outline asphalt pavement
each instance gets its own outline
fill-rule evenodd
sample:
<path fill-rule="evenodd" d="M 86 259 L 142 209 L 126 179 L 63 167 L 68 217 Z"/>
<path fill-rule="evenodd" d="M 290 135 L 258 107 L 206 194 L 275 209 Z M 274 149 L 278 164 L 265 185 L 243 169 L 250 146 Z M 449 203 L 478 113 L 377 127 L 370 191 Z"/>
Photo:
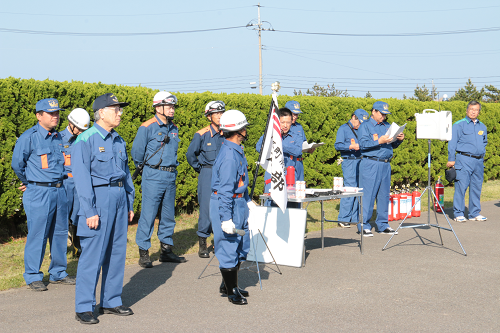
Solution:
<path fill-rule="evenodd" d="M 360 253 L 359 238 L 354 227 L 348 229 L 334 228 L 325 231 L 325 249 L 321 249 L 320 232 L 308 233 L 306 240 L 306 265 L 302 268 L 280 266 L 281 276 L 272 264 L 260 265 L 263 289 L 260 290 L 256 266 L 240 271 L 240 286 L 249 291 L 248 305 L 242 306 L 233 305 L 217 292 L 221 279 L 215 258 L 199 280 L 198 277 L 209 261 L 194 255 L 185 256 L 189 262 L 180 264 L 154 262 L 154 268 L 142 269 L 137 265 L 128 265 L 125 270 L 123 302 L 135 312 L 132 316 L 122 317 L 108 314 L 99 316 L 100 323 L 96 325 L 83 325 L 75 320 L 74 305 L 74 286 L 48 284 L 47 292 L 33 292 L 26 287 L 0 292 L 0 332 L 95 332 L 100 331 L 145 332 L 243 331 L 258 332 L 500 332 L 500 254 L 498 238 L 500 234 L 500 200 L 482 203 L 482 215 L 489 217 L 487 222 L 450 222 L 467 254 L 464 254 L 452 231 L 441 230 L 443 246 L 437 228 L 427 227 L 401 229 L 383 252 L 382 249 L 391 236 L 374 233 L 374 237 L 364 239 L 364 256 Z M 412 223 L 427 223 L 427 212 L 421 217 L 408 220 Z M 438 215 L 438 225 L 449 228 L 444 216 Z M 437 223 L 432 212 L 431 224 Z M 394 229 L 400 222 L 390 222 Z M 245 262 L 242 267 L 248 267 L 253 263 Z"/>

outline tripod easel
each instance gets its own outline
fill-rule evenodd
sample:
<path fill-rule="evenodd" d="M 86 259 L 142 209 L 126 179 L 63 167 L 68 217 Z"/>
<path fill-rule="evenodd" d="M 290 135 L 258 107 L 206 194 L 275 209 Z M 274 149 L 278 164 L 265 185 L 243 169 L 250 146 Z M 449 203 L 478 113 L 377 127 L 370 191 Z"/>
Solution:
<path fill-rule="evenodd" d="M 444 245 L 442 240 L 441 229 L 449 231 L 452 231 L 463 252 L 466 257 L 467 255 L 447 216 L 444 212 L 444 210 L 434 192 L 431 185 L 431 141 L 432 140 L 428 139 L 428 184 L 427 186 L 415 203 L 411 208 L 404 219 L 401 222 L 396 230 L 396 233 L 399 229 L 408 228 L 415 228 L 430 227 L 434 227 L 438 229 L 441 242 L 441 245 Z M 423 195 L 428 190 L 428 219 L 427 224 L 418 224 L 406 226 L 402 226 L 413 209 L 420 201 Z M 436 224 L 430 224 L 431 204 L 431 192 L 433 197 L 433 204 L 437 203 L 442 211 L 445 218 L 450 228 L 446 228 L 439 225 L 436 211 L 434 209 Z M 396 234 L 393 234 L 381 251 L 385 250 L 387 246 L 394 236 Z"/>

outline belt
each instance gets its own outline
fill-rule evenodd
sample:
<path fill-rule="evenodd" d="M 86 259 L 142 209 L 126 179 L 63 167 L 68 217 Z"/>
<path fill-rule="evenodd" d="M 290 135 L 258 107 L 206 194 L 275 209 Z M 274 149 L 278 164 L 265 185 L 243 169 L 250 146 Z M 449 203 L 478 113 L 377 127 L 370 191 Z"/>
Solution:
<path fill-rule="evenodd" d="M 301 161 L 304 159 L 301 157 L 296 157 L 295 160 L 297 161 Z M 290 159 L 293 160 L 294 160 L 294 156 L 290 156 Z"/>
<path fill-rule="evenodd" d="M 378 161 L 388 163 L 386 162 L 390 162 L 392 159 L 393 158 L 386 159 L 382 159 L 371 157 L 362 157 L 366 159 Z"/>
<path fill-rule="evenodd" d="M 243 194 L 241 193 L 239 194 L 233 194 L 232 198 L 242 198 L 243 196 Z M 214 194 L 217 195 L 217 191 L 214 191 Z"/>
<path fill-rule="evenodd" d="M 108 184 L 96 185 L 92 187 L 105 187 L 103 186 L 109 187 L 107 186 L 112 187 L 122 187 L 124 186 L 124 182 L 122 181 L 115 181 L 117 182 L 112 182 Z"/>
<path fill-rule="evenodd" d="M 176 167 L 168 167 L 158 166 L 154 166 L 148 165 L 150 168 L 155 169 L 162 171 L 176 172 L 174 171 L 176 171 Z"/>
<path fill-rule="evenodd" d="M 476 159 L 480 159 L 484 157 L 482 156 L 478 156 L 462 152 L 457 151 L 457 153 L 465 156 L 471 157 Z"/>
<path fill-rule="evenodd" d="M 63 183 L 61 182 L 35 182 L 29 181 L 28 183 L 33 185 L 47 187 L 54 187 L 59 188 L 63 186 Z"/>
<path fill-rule="evenodd" d="M 356 160 L 360 159 L 359 160 L 363 158 L 360 156 L 358 157 L 341 157 L 342 159 L 351 160 Z"/>
<path fill-rule="evenodd" d="M 202 168 L 212 168 L 212 165 L 203 165 Z"/>

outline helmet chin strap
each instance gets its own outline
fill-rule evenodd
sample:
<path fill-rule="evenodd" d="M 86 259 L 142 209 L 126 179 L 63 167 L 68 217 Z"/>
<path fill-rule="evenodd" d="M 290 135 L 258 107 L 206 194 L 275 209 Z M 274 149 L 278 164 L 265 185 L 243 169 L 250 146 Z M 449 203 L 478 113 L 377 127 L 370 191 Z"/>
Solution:
<path fill-rule="evenodd" d="M 75 134 L 75 130 L 76 126 L 74 125 L 70 122 L 69 122 L 68 126 L 70 129 L 72 136 L 70 139 L 77 139 L 75 138 L 79 135 L 77 134 Z"/>
<path fill-rule="evenodd" d="M 239 130 L 237 133 L 243 140 L 241 141 L 244 142 L 248 139 L 248 132 L 246 135 L 242 135 Z"/>
<path fill-rule="evenodd" d="M 161 113 L 157 111 L 160 114 L 166 118 L 168 122 L 169 121 L 172 122 L 174 118 L 175 117 L 172 117 L 165 115 L 164 108 L 165 105 L 161 105 L 162 107 L 162 113 Z"/>

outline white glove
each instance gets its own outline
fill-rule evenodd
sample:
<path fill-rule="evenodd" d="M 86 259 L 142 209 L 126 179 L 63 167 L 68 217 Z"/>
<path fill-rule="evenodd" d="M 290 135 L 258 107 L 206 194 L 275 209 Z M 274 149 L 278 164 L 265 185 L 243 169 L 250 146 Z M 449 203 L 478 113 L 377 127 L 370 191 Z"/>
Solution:
<path fill-rule="evenodd" d="M 248 201 L 247 204 L 248 207 L 250 211 L 251 211 L 258 206 L 252 201 Z"/>
<path fill-rule="evenodd" d="M 235 225 L 232 220 L 233 219 L 231 219 L 227 221 L 223 221 L 221 224 L 221 227 L 224 232 L 228 234 L 234 234 L 235 232 Z"/>

